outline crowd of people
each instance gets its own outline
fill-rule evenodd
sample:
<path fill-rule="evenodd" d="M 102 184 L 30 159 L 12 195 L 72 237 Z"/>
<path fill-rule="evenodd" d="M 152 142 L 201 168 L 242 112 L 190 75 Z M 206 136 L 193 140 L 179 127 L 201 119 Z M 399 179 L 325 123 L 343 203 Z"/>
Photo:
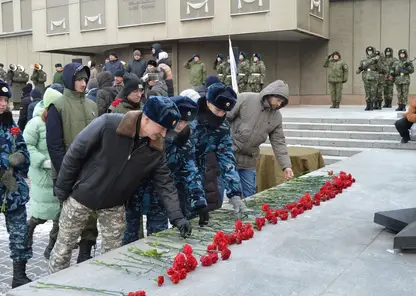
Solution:
<path fill-rule="evenodd" d="M 287 179 L 294 178 L 283 132 L 280 110 L 289 103 L 289 86 L 284 81 L 278 80 L 263 88 L 263 80 L 258 80 L 262 88 L 251 87 L 259 92 L 236 92 L 223 82 L 224 76 L 208 76 L 192 89 L 183 90 L 179 95 L 174 95 L 173 76 L 168 54 L 156 43 L 152 48 L 154 59 L 147 62 L 142 60 L 140 51 L 133 52 L 134 59 L 127 67 L 120 62 L 115 53 L 110 54 L 102 72 L 98 73 L 93 62 L 86 66 L 74 62 L 64 66 L 57 64 L 54 82 L 43 91 L 38 87 L 24 86 L 22 105 L 17 126 L 8 105 L 14 91 L 6 81 L 0 80 L 0 193 L 10 244 L 10 256 L 13 261 L 13 288 L 31 282 L 26 273 L 26 263 L 32 256 L 33 235 L 38 224 L 54 221 L 44 255 L 49 261 L 49 271 L 53 273 L 68 267 L 73 249 L 78 246 L 79 252 L 77 262 L 82 262 L 90 258 L 98 236 L 97 220 L 99 222 L 103 249 L 108 251 L 144 237 L 144 226 L 148 235 L 167 229 L 170 222 L 184 238 L 192 234 L 190 220 L 196 218 L 202 228 L 209 220 L 209 212 L 221 208 L 225 195 L 233 208 L 236 217 L 242 217 L 247 211 L 243 200 L 256 192 L 256 160 L 259 155 L 259 146 L 269 138 L 277 160 Z M 191 68 L 200 61 L 195 55 L 187 65 Z M 30 199 L 29 218 L 25 208 Z M 30 179 L 31 188 L 30 193 L 26 178 Z M 148 218 L 143 226 L 143 215 Z"/>

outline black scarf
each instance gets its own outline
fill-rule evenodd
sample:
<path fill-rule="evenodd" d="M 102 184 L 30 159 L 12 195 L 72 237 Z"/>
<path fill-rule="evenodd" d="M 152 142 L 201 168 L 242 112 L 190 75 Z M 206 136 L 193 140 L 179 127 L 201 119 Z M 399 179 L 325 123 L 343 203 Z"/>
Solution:
<path fill-rule="evenodd" d="M 13 115 L 11 111 L 9 110 L 7 110 L 0 114 L 0 124 L 6 125 L 11 127 L 13 123 Z"/>
<path fill-rule="evenodd" d="M 226 117 L 225 116 L 221 117 L 216 116 L 214 113 L 213 114 L 209 108 L 208 109 L 206 98 L 200 98 L 198 101 L 199 109 L 198 113 L 197 120 L 200 124 L 208 126 L 210 128 L 215 129 L 219 127 L 224 121 Z"/>

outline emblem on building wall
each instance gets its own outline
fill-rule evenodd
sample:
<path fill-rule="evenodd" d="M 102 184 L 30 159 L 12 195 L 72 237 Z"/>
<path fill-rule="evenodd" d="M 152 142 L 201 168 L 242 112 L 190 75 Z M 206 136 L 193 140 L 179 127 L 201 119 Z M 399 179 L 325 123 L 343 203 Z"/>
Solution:
<path fill-rule="evenodd" d="M 55 21 L 50 21 L 50 30 L 53 31 L 54 31 L 55 26 L 56 27 L 63 27 L 61 28 L 66 29 L 66 18 L 61 19 L 63 20 Z"/>
<path fill-rule="evenodd" d="M 313 11 L 316 9 L 319 13 L 321 12 L 322 8 L 321 6 L 323 5 L 321 0 L 311 0 L 310 10 Z"/>
<path fill-rule="evenodd" d="M 84 16 L 84 23 L 85 27 L 87 27 L 89 22 L 92 22 L 93 23 L 98 21 L 98 24 L 101 25 L 102 23 L 102 17 L 101 13 L 95 16 Z"/>
<path fill-rule="evenodd" d="M 198 10 L 205 6 L 205 13 L 209 13 L 208 1 L 210 0 L 206 0 L 199 3 L 193 3 L 187 2 L 187 13 L 188 15 L 191 14 L 190 8 L 192 8 L 196 10 Z"/>
<path fill-rule="evenodd" d="M 238 0 L 238 9 L 242 9 L 243 5 L 243 1 L 244 2 L 248 4 L 251 4 L 257 1 L 258 1 L 258 6 L 261 7 L 263 6 L 263 0 Z"/>

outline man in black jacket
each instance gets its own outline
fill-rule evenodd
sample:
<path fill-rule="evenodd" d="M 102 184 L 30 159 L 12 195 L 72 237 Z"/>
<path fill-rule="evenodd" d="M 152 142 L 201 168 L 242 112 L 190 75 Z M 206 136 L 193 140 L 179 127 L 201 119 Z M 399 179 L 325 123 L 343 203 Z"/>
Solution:
<path fill-rule="evenodd" d="M 23 132 L 28 120 L 27 118 L 28 112 L 28 107 L 32 102 L 32 100 L 30 94 L 32 90 L 32 84 L 28 83 L 23 87 L 22 92 L 22 96 L 20 106 L 18 125 L 22 132 Z"/>
<path fill-rule="evenodd" d="M 164 137 L 167 131 L 174 128 L 180 119 L 180 112 L 174 103 L 167 97 L 151 97 L 145 105 L 142 111 L 131 111 L 124 115 L 118 114 L 105 114 L 92 122 L 76 137 L 65 156 L 57 181 L 55 191 L 58 198 L 64 202 L 59 222 L 60 228 L 56 244 L 52 252 L 48 269 L 52 273 L 69 267 L 72 249 L 88 219 L 89 214 L 96 211 L 102 228 L 103 246 L 104 252 L 121 246 L 125 225 L 124 205 L 144 178 L 151 176 L 155 189 L 161 198 L 171 223 L 177 227 L 184 238 L 191 234 L 191 225 L 184 217 L 181 210 L 176 188 L 171 178 L 164 154 Z"/>
<path fill-rule="evenodd" d="M 141 53 L 139 50 L 135 50 L 133 53 L 133 60 L 129 63 L 127 68 L 127 72 L 135 74 L 140 78 L 141 78 L 146 70 L 147 66 L 147 61 L 145 60 L 141 57 Z"/>

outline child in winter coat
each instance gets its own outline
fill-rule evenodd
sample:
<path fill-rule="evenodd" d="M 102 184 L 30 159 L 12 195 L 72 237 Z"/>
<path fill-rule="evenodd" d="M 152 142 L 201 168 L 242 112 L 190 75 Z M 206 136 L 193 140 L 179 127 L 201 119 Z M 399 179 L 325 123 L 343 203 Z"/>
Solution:
<path fill-rule="evenodd" d="M 50 158 L 47 147 L 46 138 L 46 125 L 47 107 L 63 95 L 53 88 L 48 88 L 45 92 L 43 100 L 36 105 L 32 118 L 27 124 L 23 135 L 28 147 L 31 163 L 29 171 L 29 177 L 31 181 L 31 199 L 29 211 L 31 216 L 28 222 L 28 244 L 31 246 L 33 242 L 33 235 L 37 225 L 43 224 L 49 220 L 54 220 L 53 228 L 50 233 L 50 242 L 55 242 L 59 228 L 58 224 L 60 209 L 60 202 L 53 194 L 52 167 Z M 48 245 L 45 251 L 45 257 L 49 257 L 50 252 L 54 245 Z"/>
<path fill-rule="evenodd" d="M 8 108 L 8 104 L 12 95 L 9 85 L 0 79 L 0 197 L 1 211 L 5 216 L 7 231 L 9 235 L 9 240 L 10 256 L 13 261 L 13 272 L 12 289 L 31 282 L 26 273 L 26 266 L 27 262 L 32 256 L 32 250 L 31 246 L 27 244 L 27 219 L 26 204 L 29 199 L 29 188 L 25 180 L 29 167 L 29 153 L 22 135 L 13 118 L 12 112 Z"/>

